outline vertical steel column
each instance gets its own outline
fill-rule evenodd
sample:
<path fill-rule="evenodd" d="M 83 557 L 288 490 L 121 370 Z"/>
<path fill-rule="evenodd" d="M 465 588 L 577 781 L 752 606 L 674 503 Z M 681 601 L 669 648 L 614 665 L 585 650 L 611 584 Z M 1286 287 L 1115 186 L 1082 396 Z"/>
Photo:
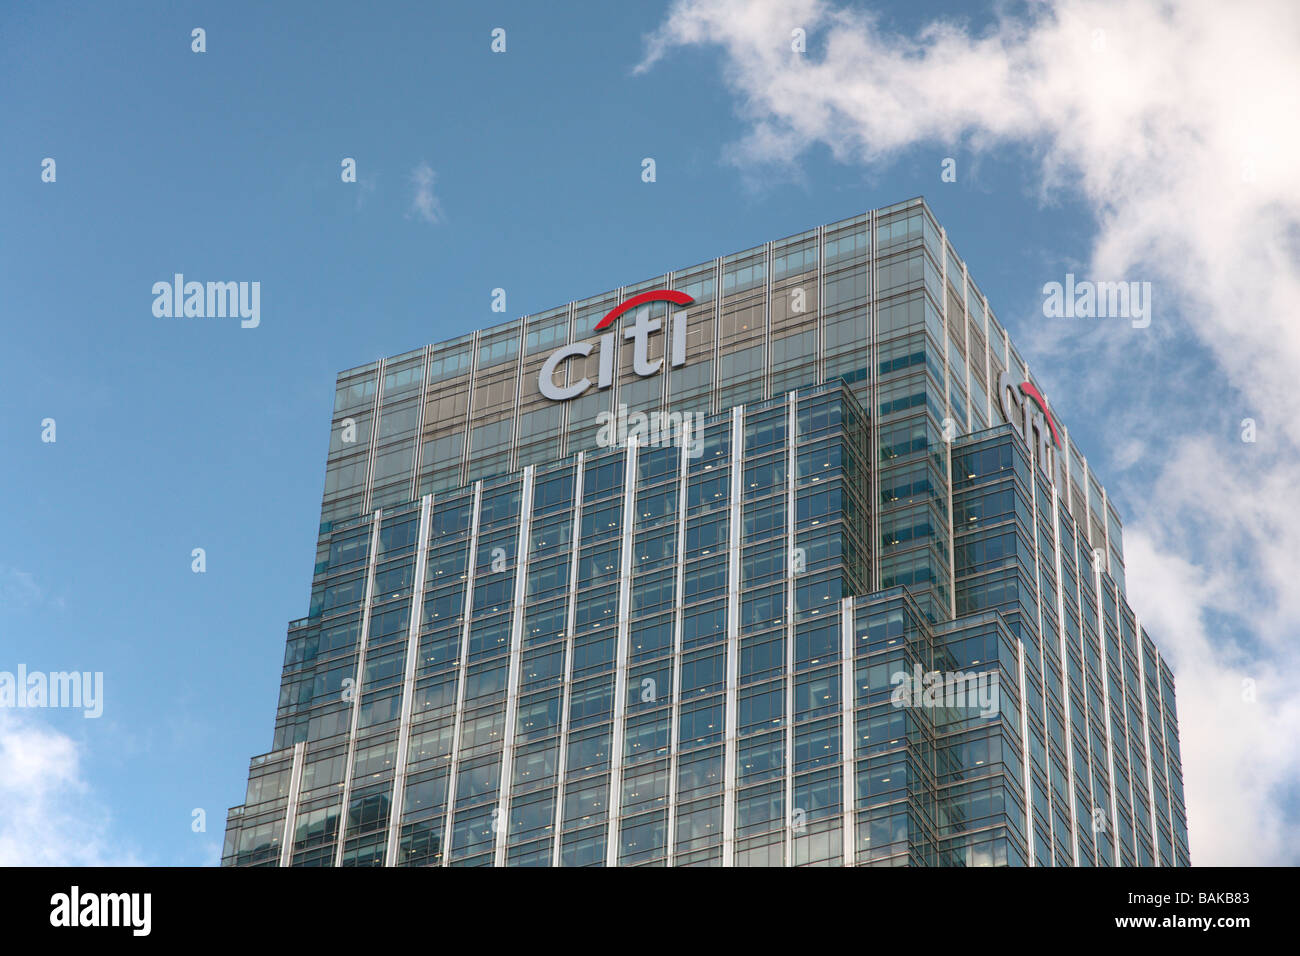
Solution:
<path fill-rule="evenodd" d="M 375 399 L 373 404 L 368 440 L 362 499 L 359 515 L 371 512 L 371 501 L 373 488 L 374 466 L 377 455 L 379 424 L 382 408 L 385 373 L 387 359 L 381 359 L 378 363 Z"/>
<path fill-rule="evenodd" d="M 738 715 L 737 707 L 741 530 L 741 485 L 743 465 L 743 423 L 744 406 L 734 406 L 731 413 L 731 470 L 729 520 L 726 688 L 724 754 L 724 826 L 723 867 L 734 866 L 736 799 L 736 760 Z"/>
<path fill-rule="evenodd" d="M 1062 693 L 1062 712 L 1066 745 L 1068 817 L 1070 827 L 1072 866 L 1079 866 L 1078 830 L 1075 800 L 1076 787 L 1071 712 L 1070 704 L 1071 698 L 1068 671 L 1068 653 L 1064 617 L 1065 611 L 1062 574 L 1063 568 L 1060 535 L 1060 501 L 1058 488 L 1052 484 L 1051 508 L 1053 529 L 1054 568 L 1056 584 L 1056 610 L 1059 651 L 1058 655 Z"/>
<path fill-rule="evenodd" d="M 773 285 L 773 253 L 774 243 L 768 240 L 765 244 L 765 274 L 763 379 L 762 398 L 765 400 L 771 397 L 772 375 L 771 342 L 772 338 L 772 307 Z"/>
<path fill-rule="evenodd" d="M 845 866 L 855 866 L 856 830 L 856 786 L 855 751 L 856 744 L 855 707 L 856 672 L 855 663 L 855 598 L 849 597 L 841 600 L 841 638 L 842 768 L 843 858 Z"/>
<path fill-rule="evenodd" d="M 669 800 L 666 862 L 669 867 L 675 864 L 677 798 L 678 786 L 677 782 L 680 754 L 681 657 L 682 653 L 685 562 L 687 558 L 686 543 L 686 522 L 688 506 L 688 476 L 689 452 L 692 441 L 692 419 L 683 418 L 678 476 L 679 487 L 675 581 L 674 592 L 673 643 L 671 673 L 671 686 Z"/>
<path fill-rule="evenodd" d="M 423 350 L 422 375 L 418 399 L 417 425 L 415 435 L 415 445 L 412 458 L 412 477 L 408 497 L 410 501 L 422 497 L 420 490 L 420 474 L 423 462 L 423 436 L 426 419 L 426 394 L 428 387 L 432 349 L 432 345 L 426 345 Z"/>
<path fill-rule="evenodd" d="M 1082 576 L 1085 570 L 1077 565 L 1077 560 L 1079 540 L 1076 535 L 1075 553 L 1076 559 L 1076 620 L 1078 627 L 1078 651 L 1080 659 L 1082 690 L 1084 701 L 1084 741 L 1088 765 L 1087 792 L 1089 809 L 1093 811 L 1093 781 L 1096 771 L 1093 765 L 1091 734 L 1089 726 L 1089 717 L 1087 673 L 1087 655 L 1085 650 L 1086 632 L 1082 614 L 1083 597 L 1082 588 Z M 1095 866 L 1098 858 L 1096 831 L 1090 811 L 1089 828 L 1089 841 Z"/>
<path fill-rule="evenodd" d="M 815 290 L 817 314 L 815 329 L 815 352 L 814 383 L 823 384 L 825 380 L 825 337 L 824 333 L 825 313 L 822 300 L 824 248 L 824 226 L 817 226 L 816 233 L 817 259 L 815 281 Z M 874 282 L 871 290 L 874 295 Z"/>
<path fill-rule="evenodd" d="M 637 442 L 635 436 L 629 436 L 624 459 L 623 521 L 620 555 L 620 573 L 612 739 L 609 796 L 609 816 L 606 849 L 606 866 L 618 866 L 618 860 L 626 711 L 627 681 L 627 664 L 629 653 L 629 621 L 632 575 L 631 564 L 635 510 L 637 458 Z"/>
<path fill-rule="evenodd" d="M 521 413 L 523 400 L 523 372 L 526 361 L 527 344 L 526 333 L 527 317 L 521 317 L 519 321 L 520 326 L 514 388 L 514 394 L 511 425 L 512 432 L 510 452 L 507 471 L 511 472 L 519 470 L 518 453 L 520 438 Z"/>
<path fill-rule="evenodd" d="M 299 800 L 306 743 L 301 741 L 294 744 L 290 783 L 279 863 L 280 868 L 291 867 L 294 836 L 294 826 Z"/>
<path fill-rule="evenodd" d="M 946 495 L 949 578 L 949 611 L 951 619 L 956 619 L 955 580 L 956 550 L 953 505 L 954 491 L 953 487 L 952 448 L 956 423 L 952 416 L 951 394 L 953 386 L 949 352 L 949 344 L 952 338 L 948 304 L 948 279 L 947 275 L 948 245 L 945 228 L 939 228 L 941 252 L 940 257 L 941 303 L 944 339 L 941 345 L 943 350 L 945 418 L 943 436 L 945 445 Z"/>
<path fill-rule="evenodd" d="M 474 495 L 472 509 L 471 530 L 468 551 L 461 641 L 459 651 L 455 714 L 446 803 L 441 866 L 448 866 L 450 861 L 460 744 L 465 704 L 465 686 L 467 678 L 467 662 L 473 603 L 473 592 L 476 567 L 482 485 L 482 480 L 474 482 Z"/>
<path fill-rule="evenodd" d="M 1036 855 L 1033 850 L 1036 839 L 1033 820 L 1032 787 L 1032 765 L 1030 760 L 1029 733 L 1027 714 L 1026 671 L 1023 640 L 1017 637 L 1017 663 L 1019 687 L 1019 711 L 1022 748 L 1021 758 L 1023 769 L 1023 798 L 1026 826 L 1025 830 L 1027 857 L 1027 866 L 1036 867 Z"/>
<path fill-rule="evenodd" d="M 566 611 L 564 675 L 561 694 L 560 733 L 557 767 L 557 783 L 552 855 L 552 867 L 561 866 L 562 834 L 564 818 L 565 778 L 567 770 L 567 754 L 574 646 L 574 636 L 577 596 L 585 452 L 580 451 L 576 455 L 573 528 L 571 536 L 571 554 L 568 587 L 568 603 Z"/>
<path fill-rule="evenodd" d="M 1043 631 L 1043 600 L 1038 527 L 1040 511 L 1042 504 L 1037 483 L 1039 462 L 1037 444 L 1027 436 L 1030 462 L 1031 533 L 1034 561 L 1034 595 L 1035 629 L 1038 636 L 1037 652 L 1042 706 L 1039 716 L 1043 726 L 1045 755 L 1050 749 L 1049 719 L 1050 697 L 1047 679 L 1045 654 L 1046 636 Z M 1051 755 L 1045 758 L 1044 770 L 1049 800 L 1048 819 L 1051 858 L 1055 864 L 1055 815 L 1052 811 Z"/>
<path fill-rule="evenodd" d="M 529 465 L 523 470 L 522 483 L 520 527 L 515 563 L 514 602 L 512 614 L 504 736 L 498 802 L 494 823 L 494 866 L 504 866 L 506 861 L 506 849 L 509 827 L 510 790 L 512 782 L 522 651 L 529 543 L 535 474 L 535 466 Z"/>
<path fill-rule="evenodd" d="M 1156 682 L 1158 694 L 1158 711 L 1160 718 L 1161 756 L 1165 773 L 1165 804 L 1170 822 L 1170 831 L 1171 855 L 1174 867 L 1178 865 L 1178 855 L 1172 799 L 1173 791 L 1171 767 L 1169 757 L 1168 739 L 1165 715 L 1163 681 L 1159 673 L 1160 658 L 1157 650 L 1157 669 Z"/>
<path fill-rule="evenodd" d="M 462 485 L 467 483 L 471 455 L 472 435 L 474 416 L 474 399 L 478 368 L 479 355 L 480 331 L 474 330 L 471 346 L 471 360 L 467 394 L 464 433 L 460 475 L 457 484 Z"/>
<path fill-rule="evenodd" d="M 373 513 L 370 545 L 367 557 L 366 586 L 361 608 L 361 626 L 358 651 L 357 673 L 351 710 L 345 778 L 339 821 L 334 865 L 341 868 L 343 861 L 349 800 L 351 796 L 356 749 L 370 619 L 370 615 L 382 517 L 382 508 Z"/>
<path fill-rule="evenodd" d="M 795 593 L 794 569 L 798 552 L 796 545 L 796 469 L 797 395 L 792 390 L 788 395 L 787 422 L 786 507 L 787 567 L 785 606 L 784 667 L 784 782 L 783 805 L 785 821 L 784 834 L 783 865 L 791 867 L 794 863 L 794 833 L 797 819 L 794 804 L 793 772 L 795 749 Z"/>
<path fill-rule="evenodd" d="M 870 500 L 869 516 L 870 526 L 869 552 L 871 556 L 869 588 L 874 591 L 881 589 L 882 574 L 881 570 L 880 477 L 879 368 L 878 317 L 878 271 L 877 213 L 873 209 L 868 215 L 869 279 L 869 320 L 868 375 L 869 386 L 868 413 L 870 474 L 868 479 Z"/>
<path fill-rule="evenodd" d="M 433 495 L 425 495 L 421 500 L 421 506 L 414 576 L 414 582 L 409 619 L 398 742 L 394 773 L 394 790 L 390 805 L 390 816 L 385 858 L 385 866 L 396 866 L 398 861 L 398 845 L 400 838 L 400 821 L 404 806 L 404 788 L 409 752 L 409 741 L 413 712 L 413 700 L 415 688 L 415 678 L 422 621 L 422 610 L 428 549 L 428 541 Z"/>
<path fill-rule="evenodd" d="M 1160 832 L 1155 809 L 1154 782 L 1148 713 L 1147 691 L 1145 677 L 1145 648 L 1143 644 L 1140 619 L 1135 613 L 1135 640 L 1138 646 L 1138 674 L 1141 699 L 1140 706 L 1142 717 L 1142 733 L 1145 758 L 1148 795 L 1147 808 L 1150 820 L 1149 829 L 1151 836 L 1153 858 L 1156 866 L 1160 866 L 1159 846 L 1158 837 Z"/>
<path fill-rule="evenodd" d="M 719 257 L 714 259 L 715 282 L 714 313 L 712 355 L 712 373 L 707 414 L 715 411 L 719 394 L 719 383 L 721 376 L 719 367 L 721 330 L 723 309 L 722 304 L 724 287 L 723 274 L 723 259 Z"/>
<path fill-rule="evenodd" d="M 1112 712 L 1109 691 L 1109 676 L 1107 642 L 1105 631 L 1106 620 L 1102 603 L 1102 569 L 1094 559 L 1093 569 L 1101 671 L 1099 678 L 1102 685 L 1107 756 L 1109 809 L 1110 816 L 1107 822 L 1107 829 L 1111 836 L 1114 865 L 1121 865 L 1118 830 L 1118 812 L 1115 767 L 1114 743 L 1111 730 L 1112 724 Z M 1087 465 L 1085 460 L 1084 464 L 1086 480 Z"/>

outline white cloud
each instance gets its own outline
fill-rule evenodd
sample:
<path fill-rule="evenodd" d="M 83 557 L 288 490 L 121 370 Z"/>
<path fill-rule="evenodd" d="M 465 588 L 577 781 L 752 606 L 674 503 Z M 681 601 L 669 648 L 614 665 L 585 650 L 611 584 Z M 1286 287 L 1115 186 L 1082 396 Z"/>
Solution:
<path fill-rule="evenodd" d="M 55 594 L 41 584 L 32 573 L 8 566 L 0 565 L 0 613 L 44 608 L 53 609 L 60 612 L 66 610 L 66 602 L 63 594 Z"/>
<path fill-rule="evenodd" d="M 0 866 L 84 866 L 141 865 L 135 854 L 111 845 L 111 815 L 83 778 L 80 747 L 72 738 L 40 724 L 35 718 L 0 707 L 0 845 Z"/>
<path fill-rule="evenodd" d="M 1225 455 L 1216 440 L 1205 436 L 1185 438 L 1160 474 L 1138 529 L 1125 532 L 1127 570 L 1144 627 L 1173 658 L 1194 862 L 1230 865 L 1294 863 L 1300 854 L 1295 809 L 1284 806 L 1286 792 L 1300 776 L 1300 753 L 1295 746 L 1296 727 L 1300 727 L 1300 665 L 1294 649 L 1300 605 L 1293 583 L 1300 578 L 1300 515 L 1288 503 L 1295 469 L 1243 469 Z M 1253 639 L 1249 645 L 1232 637 L 1242 621 Z M 1246 481 L 1263 480 L 1262 486 L 1247 486 Z"/>
<path fill-rule="evenodd" d="M 1300 291 L 1300 180 L 1290 165 L 1300 146 L 1294 114 L 1300 56 L 1300 8 L 1288 0 L 1144 2 L 1064 0 L 1035 7 L 1022 19 L 1003 14 L 977 36 L 964 22 L 934 21 L 911 36 L 889 35 L 874 15 L 814 0 L 678 0 L 648 44 L 643 71 L 682 45 L 719 47 L 723 74 L 750 129 L 728 156 L 740 169 L 793 168 L 812 146 L 825 145 L 839 161 L 873 165 L 921 143 L 936 146 L 936 162 L 956 144 L 975 154 L 1009 146 L 1028 149 L 1044 200 L 1064 194 L 1085 201 L 1097 222 L 1088 270 L 1097 279 L 1153 280 L 1157 296 L 1151 329 L 1122 335 L 1107 327 L 1088 337 L 1088 367 L 1065 354 L 1067 334 L 1040 321 L 1023 350 L 1047 363 L 1065 393 L 1104 399 L 1113 383 L 1142 368 L 1141 406 L 1121 411 L 1123 444 L 1108 476 L 1144 504 L 1126 518 L 1128 580 L 1135 607 L 1177 671 L 1192 860 L 1201 863 L 1300 861 L 1298 813 L 1284 802 L 1298 772 L 1291 741 L 1300 711 L 1296 649 L 1300 532 L 1293 502 L 1300 465 L 1300 326 L 1292 316 Z M 1262 409 L 1260 446 L 1236 443 L 1236 435 L 1206 435 L 1206 380 L 1188 351 L 1207 357 L 1215 380 L 1235 390 L 1246 416 Z M 1240 699 L 1243 676 L 1260 680 L 1259 701 L 1246 707 Z M 790 31 L 808 30 L 808 54 L 791 52 Z M 1250 634 L 1238 644 L 1224 637 L 1225 622 Z M 1160 414 L 1162 401 L 1189 405 L 1172 418 Z"/>
<path fill-rule="evenodd" d="M 32 574 L 10 567 L 0 565 L 0 607 L 16 608 L 33 606 L 40 603 L 44 594 Z"/>
<path fill-rule="evenodd" d="M 412 171 L 411 180 L 415 186 L 415 192 L 411 202 L 410 213 L 428 223 L 435 224 L 442 220 L 442 211 L 440 202 L 434 193 L 434 186 L 436 179 L 436 173 L 427 162 L 423 162 Z"/>
<path fill-rule="evenodd" d="M 359 176 L 356 186 L 357 186 L 355 202 L 355 209 L 360 210 L 366 205 L 369 198 L 376 192 L 378 176 L 374 175 L 372 176 Z"/>

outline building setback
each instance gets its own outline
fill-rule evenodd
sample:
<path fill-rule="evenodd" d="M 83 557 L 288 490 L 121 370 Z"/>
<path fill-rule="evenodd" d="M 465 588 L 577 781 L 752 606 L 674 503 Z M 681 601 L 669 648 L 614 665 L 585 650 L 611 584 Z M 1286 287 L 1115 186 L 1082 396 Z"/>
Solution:
<path fill-rule="evenodd" d="M 228 811 L 223 865 L 1188 865 L 1173 674 L 1125 600 L 1121 517 L 920 198 L 340 374 L 338 381 L 309 615 L 290 624 L 272 750 L 252 759 L 245 803 Z M 923 695 L 920 677 L 938 673 L 937 687 L 984 690 L 979 700 Z"/>

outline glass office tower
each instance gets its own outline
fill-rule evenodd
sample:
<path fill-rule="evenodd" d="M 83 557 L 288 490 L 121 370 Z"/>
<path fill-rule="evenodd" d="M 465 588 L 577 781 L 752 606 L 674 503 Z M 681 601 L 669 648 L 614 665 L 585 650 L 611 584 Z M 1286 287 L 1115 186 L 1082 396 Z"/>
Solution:
<path fill-rule="evenodd" d="M 1125 599 L 1121 518 L 922 199 L 916 199 L 343 373 L 338 377 L 310 613 L 290 624 L 272 750 L 252 760 L 245 803 L 228 813 L 223 865 L 1188 865 L 1173 675 Z"/>

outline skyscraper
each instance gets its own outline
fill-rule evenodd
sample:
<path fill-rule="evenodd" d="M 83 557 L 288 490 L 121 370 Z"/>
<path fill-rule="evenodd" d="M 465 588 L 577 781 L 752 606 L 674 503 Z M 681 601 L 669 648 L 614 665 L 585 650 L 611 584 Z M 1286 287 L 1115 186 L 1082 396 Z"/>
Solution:
<path fill-rule="evenodd" d="M 228 813 L 224 865 L 1187 865 L 1188 853 L 1172 673 L 1125 600 L 1121 518 L 923 200 L 915 199 L 343 373 L 338 378 L 309 615 L 290 624 L 272 750 L 252 760 L 245 803 Z"/>

